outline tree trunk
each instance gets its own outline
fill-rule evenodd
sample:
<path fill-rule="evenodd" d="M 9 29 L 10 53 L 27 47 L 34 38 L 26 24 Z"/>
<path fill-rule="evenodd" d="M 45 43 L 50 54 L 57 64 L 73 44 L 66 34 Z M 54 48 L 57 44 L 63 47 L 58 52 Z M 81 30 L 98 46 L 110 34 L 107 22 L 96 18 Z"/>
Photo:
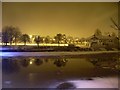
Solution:
<path fill-rule="evenodd" d="M 12 45 L 12 41 L 10 41 L 10 47 Z"/>
<path fill-rule="evenodd" d="M 24 42 L 24 46 L 26 46 L 26 42 Z"/>
<path fill-rule="evenodd" d="M 60 46 L 60 42 L 58 40 L 58 46 Z"/>
<path fill-rule="evenodd" d="M 118 47 L 120 50 L 120 28 L 118 31 Z"/>
<path fill-rule="evenodd" d="M 15 37 L 15 45 L 17 45 L 17 41 Z"/>
<path fill-rule="evenodd" d="M 7 46 L 7 42 L 6 41 L 5 46 Z"/>
<path fill-rule="evenodd" d="M 39 49 L 39 45 L 38 43 L 38 47 Z"/>

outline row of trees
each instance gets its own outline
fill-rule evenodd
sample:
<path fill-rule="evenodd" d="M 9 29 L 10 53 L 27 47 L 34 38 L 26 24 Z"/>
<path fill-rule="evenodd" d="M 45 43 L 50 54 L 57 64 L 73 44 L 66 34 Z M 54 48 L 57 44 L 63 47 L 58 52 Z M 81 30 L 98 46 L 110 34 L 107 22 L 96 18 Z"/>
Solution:
<path fill-rule="evenodd" d="M 8 45 L 9 42 L 11 46 L 14 42 L 15 44 L 16 46 L 18 42 L 23 42 L 25 46 L 27 42 L 31 42 L 31 39 L 29 35 L 27 34 L 22 34 L 19 28 L 11 26 L 7 26 L 3 28 L 2 35 L 2 43 L 4 43 L 4 45 Z M 65 43 L 63 44 L 67 43 L 76 42 L 80 42 L 82 39 L 82 41 L 86 39 L 84 38 L 80 39 L 76 37 L 77 38 L 69 37 L 71 36 L 67 37 L 66 36 L 65 34 L 59 34 L 61 33 L 57 34 L 54 38 L 55 39 L 53 39 L 49 36 L 45 37 L 35 36 L 32 37 L 33 41 L 38 45 L 38 48 L 40 43 L 59 43 L 57 44 Z M 102 32 L 98 29 L 97 29 L 94 34 L 96 36 L 102 36 Z M 111 33 L 107 33 L 107 34 L 112 36 L 115 37 L 116 37 L 116 35 L 113 31 L 113 33 L 109 34 Z M 51 42 L 51 38 L 52 40 L 52 42 Z"/>
<path fill-rule="evenodd" d="M 17 27 L 9 26 L 7 26 L 3 28 L 2 33 L 2 44 L 3 42 L 6 46 L 9 42 L 11 46 L 13 42 L 14 43 L 15 43 L 16 46 L 19 40 L 20 41 L 24 42 L 25 46 L 27 41 L 28 43 L 30 40 L 29 35 L 26 34 L 22 34 L 19 28 Z"/>
<path fill-rule="evenodd" d="M 22 34 L 19 28 L 17 27 L 9 26 L 7 26 L 3 28 L 2 33 L 2 42 L 4 45 L 8 45 L 9 42 L 11 46 L 13 42 L 14 43 L 15 43 L 16 46 L 18 42 L 23 42 L 25 46 L 26 44 L 26 43 L 31 41 L 30 38 L 31 37 L 27 34 Z M 59 43 L 57 44 L 64 43 L 70 43 L 76 41 L 74 42 L 79 42 L 80 40 L 79 38 L 75 38 L 74 40 L 74 38 L 69 36 L 70 37 L 66 37 L 66 35 L 64 34 L 59 34 L 61 33 L 57 34 L 54 38 L 52 42 L 49 40 L 52 39 L 48 36 L 44 38 L 39 36 L 35 36 L 33 39 L 33 40 L 38 46 L 39 48 L 39 44 L 42 43 Z M 111 17 L 111 21 L 112 21 L 114 25 L 110 27 L 114 28 L 114 29 L 119 31 L 120 33 L 120 26 L 116 24 L 116 23 Z M 101 36 L 102 34 L 102 32 L 98 29 L 97 29 L 94 34 L 96 36 Z M 108 32 L 109 33 L 105 33 L 114 37 L 116 36 L 114 32 L 111 34 Z"/>
<path fill-rule="evenodd" d="M 2 33 L 2 42 L 4 45 L 8 45 L 9 42 L 11 46 L 14 42 L 16 46 L 18 42 L 23 42 L 25 46 L 28 41 L 30 44 L 31 40 L 31 39 L 29 35 L 27 34 L 22 34 L 19 28 L 17 27 L 9 26 L 7 26 L 3 28 Z M 61 33 L 57 34 L 53 39 L 52 38 L 48 36 L 46 37 L 41 37 L 38 35 L 39 36 L 34 36 L 34 34 L 32 40 L 33 38 L 33 40 L 38 46 L 38 48 L 40 43 L 56 43 L 60 44 L 61 43 L 65 43 L 69 42 L 69 44 L 72 40 L 73 42 L 73 37 L 68 37 L 67 39 L 65 34 L 59 34 Z M 52 42 L 50 41 L 52 39 Z"/>
<path fill-rule="evenodd" d="M 22 34 L 19 28 L 17 27 L 9 26 L 7 26 L 3 28 L 2 33 L 2 43 L 5 43 L 3 44 L 7 46 L 9 42 L 11 46 L 13 42 L 14 43 L 15 43 L 16 46 L 18 42 L 23 42 L 25 46 L 27 42 L 30 42 L 30 36 L 27 34 Z M 38 45 L 39 46 L 40 41 L 41 43 L 41 38 L 39 35 L 37 38 L 36 36 L 34 40 Z"/>

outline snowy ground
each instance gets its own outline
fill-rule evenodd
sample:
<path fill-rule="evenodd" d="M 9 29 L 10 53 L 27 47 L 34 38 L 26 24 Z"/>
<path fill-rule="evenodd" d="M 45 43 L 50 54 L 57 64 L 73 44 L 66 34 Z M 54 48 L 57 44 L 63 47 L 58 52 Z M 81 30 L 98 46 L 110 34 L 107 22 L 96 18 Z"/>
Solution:
<path fill-rule="evenodd" d="M 96 77 L 98 78 L 93 78 L 93 80 L 69 80 L 64 82 L 60 82 L 56 85 L 54 86 L 56 87 L 62 83 L 67 83 L 65 82 L 70 83 L 71 83 L 77 88 L 118 88 L 118 78 L 116 77 L 110 77 L 102 78 Z"/>
<path fill-rule="evenodd" d="M 107 54 L 114 53 L 118 53 L 118 51 L 83 51 L 81 52 L 0 52 L 0 56 L 64 56 L 77 55 L 85 55 L 98 54 Z"/>

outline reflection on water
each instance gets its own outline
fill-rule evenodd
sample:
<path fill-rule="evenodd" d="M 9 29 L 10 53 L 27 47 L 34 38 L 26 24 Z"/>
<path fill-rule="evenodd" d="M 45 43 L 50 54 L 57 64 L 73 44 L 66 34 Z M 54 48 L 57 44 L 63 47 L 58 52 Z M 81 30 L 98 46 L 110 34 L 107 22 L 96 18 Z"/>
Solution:
<path fill-rule="evenodd" d="M 58 67 L 60 67 L 65 66 L 68 60 L 64 59 L 55 59 L 54 64 Z"/>
<path fill-rule="evenodd" d="M 90 80 L 94 81 L 93 77 L 94 78 L 98 78 L 96 77 L 102 78 L 113 77 L 117 78 L 117 72 L 115 68 L 117 63 L 117 59 L 116 57 L 90 58 L 49 58 L 31 57 L 9 57 L 5 58 L 4 56 L 2 63 L 3 75 L 3 87 L 10 88 L 10 87 L 21 88 L 19 87 L 28 88 L 46 88 L 56 86 L 62 82 L 68 81 L 73 82 L 71 81 L 75 82 L 76 79 L 77 81 L 77 87 L 81 88 L 80 87 L 78 84 L 79 82 L 79 85 L 82 79 L 82 81 L 86 80 Z M 116 84 L 116 88 L 117 86 L 117 81 L 115 80 L 114 80 L 110 82 Z M 103 85 L 99 85 L 101 89 L 102 86 Z M 97 79 L 96 81 L 96 86 L 97 84 Z M 94 84 L 91 88 L 93 88 Z M 86 85 L 89 84 L 88 82 Z M 103 87 L 105 87 L 104 84 Z M 108 85 L 107 85 L 105 86 L 110 86 Z M 93 83 L 92 81 L 91 83 Z M 104 82 L 104 79 L 103 80 Z M 109 82 L 109 79 L 108 80 Z"/>
<path fill-rule="evenodd" d="M 26 59 L 21 60 L 20 62 L 21 66 L 26 67 L 29 65 L 30 60 L 26 58 Z"/>
<path fill-rule="evenodd" d="M 3 73 L 11 73 L 18 72 L 20 68 L 18 64 L 18 61 L 16 60 L 13 61 L 10 57 L 9 59 L 4 59 L 2 62 L 2 69 Z"/>

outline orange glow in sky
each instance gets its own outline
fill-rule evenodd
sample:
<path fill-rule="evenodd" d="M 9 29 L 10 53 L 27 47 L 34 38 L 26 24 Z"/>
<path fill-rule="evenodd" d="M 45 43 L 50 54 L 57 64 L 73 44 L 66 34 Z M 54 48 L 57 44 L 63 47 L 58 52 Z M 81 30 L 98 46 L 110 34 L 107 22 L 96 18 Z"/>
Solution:
<path fill-rule="evenodd" d="M 104 3 L 106 2 L 96 3 L 93 2 L 89 3 L 83 3 L 81 2 L 77 3 L 71 2 L 64 3 L 66 2 L 60 3 L 52 3 L 54 2 L 49 3 L 41 2 L 37 3 L 33 2 L 9 2 L 3 2 L 2 10 L 2 14 L 3 20 L 2 19 L 3 27 L 9 25 L 18 26 L 23 33 L 32 34 L 36 35 L 45 36 L 49 35 L 50 36 L 54 36 L 58 33 L 66 34 L 68 36 L 78 37 L 82 38 L 83 37 L 87 37 L 93 34 L 96 29 L 99 28 L 103 33 L 108 32 L 118 32 L 109 26 L 113 24 L 112 23 L 110 19 L 112 17 L 117 23 L 118 15 L 118 3 L 112 2 Z"/>

